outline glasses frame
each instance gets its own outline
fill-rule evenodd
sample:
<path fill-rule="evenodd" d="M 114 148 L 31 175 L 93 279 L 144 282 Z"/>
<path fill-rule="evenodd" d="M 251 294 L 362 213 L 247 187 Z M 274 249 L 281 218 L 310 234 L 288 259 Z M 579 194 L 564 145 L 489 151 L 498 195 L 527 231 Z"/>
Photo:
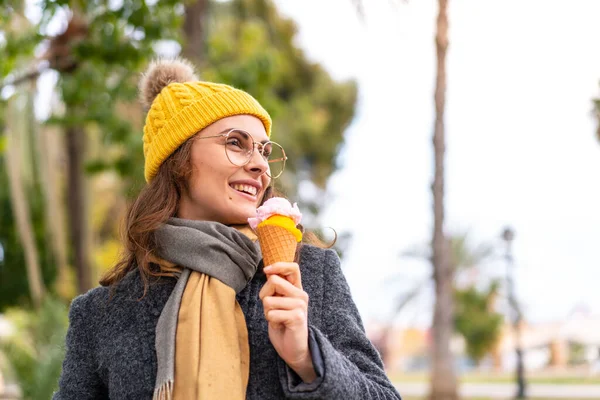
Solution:
<path fill-rule="evenodd" d="M 259 142 L 256 142 L 250 133 L 242 129 L 232 128 L 227 131 L 217 135 L 198 137 L 197 135 L 196 140 L 223 137 L 226 139 L 223 145 L 227 159 L 235 166 L 242 167 L 248 164 L 251 160 L 255 149 L 259 146 L 259 153 L 264 160 L 263 152 L 266 145 L 270 143 L 280 147 L 284 157 L 272 160 L 266 160 L 268 164 L 281 161 L 282 162 L 282 166 L 281 170 L 277 176 L 270 176 L 270 166 L 266 174 L 273 180 L 274 180 L 280 177 L 285 169 L 285 165 L 288 158 L 283 147 L 279 144 L 270 140 L 263 143 Z M 240 165 L 237 164 L 232 161 L 227 151 L 227 139 L 232 132 L 241 132 L 247 134 L 253 144 L 253 148 L 252 152 L 247 154 L 247 160 L 244 164 Z"/>

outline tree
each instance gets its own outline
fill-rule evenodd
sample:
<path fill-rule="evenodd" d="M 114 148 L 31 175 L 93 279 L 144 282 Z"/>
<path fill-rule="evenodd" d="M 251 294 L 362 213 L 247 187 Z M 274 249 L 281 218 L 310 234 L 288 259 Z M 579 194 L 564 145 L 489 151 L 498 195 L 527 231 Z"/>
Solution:
<path fill-rule="evenodd" d="M 66 196 L 69 208 L 68 221 L 79 292 L 85 291 L 92 286 L 92 272 L 89 257 L 89 234 L 86 192 L 87 179 L 86 172 L 112 168 L 126 176 L 136 168 L 126 151 L 113 158 L 109 157 L 96 161 L 90 166 L 86 156 L 87 138 L 91 131 L 101 132 L 105 142 L 123 146 L 130 144 L 130 137 L 136 137 L 136 146 L 141 147 L 140 132 L 133 132 L 129 121 L 117 112 L 120 103 L 134 101 L 136 97 L 136 74 L 154 54 L 153 46 L 157 41 L 178 38 L 180 16 L 175 7 L 177 1 L 145 2 L 130 0 L 117 3 L 104 0 L 57 2 L 48 0 L 39 3 L 42 17 L 33 34 L 21 40 L 28 43 L 27 50 L 40 44 L 48 49 L 41 58 L 29 60 L 32 67 L 21 70 L 15 69 L 14 63 L 2 60 L 2 77 L 19 74 L 20 78 L 9 80 L 8 84 L 36 78 L 44 68 L 53 69 L 59 76 L 57 91 L 66 112 L 53 115 L 48 122 L 59 127 L 65 134 L 65 153 L 67 161 Z M 58 35 L 50 37 L 46 34 L 49 23 L 57 17 L 60 11 L 69 16 L 66 29 Z M 22 49 L 7 41 L 2 44 L 10 57 L 24 54 Z"/>
<path fill-rule="evenodd" d="M 64 155 L 68 172 L 52 180 L 63 184 L 44 189 L 42 193 L 53 193 L 64 186 L 64 198 L 68 205 L 69 257 L 76 271 L 79 293 L 88 289 L 94 273 L 89 257 L 91 250 L 89 234 L 92 229 L 95 250 L 114 239 L 118 221 L 115 217 L 124 204 L 121 198 L 111 198 L 111 212 L 102 212 L 104 221 L 89 223 L 93 209 L 86 210 L 89 196 L 96 192 L 92 186 L 92 174 L 115 171 L 119 180 L 113 186 L 130 199 L 143 185 L 143 158 L 141 132 L 144 114 L 136 102 L 138 74 L 155 55 L 154 46 L 159 41 L 170 40 L 174 49 L 183 38 L 183 53 L 196 61 L 202 79 L 224 82 L 249 91 L 269 110 L 275 121 L 274 139 L 286 148 L 289 159 L 283 179 L 276 185 L 304 207 L 307 228 L 314 228 L 328 177 L 337 168 L 336 155 L 343 142 L 343 133 L 353 116 L 357 89 L 354 81 L 335 82 L 319 64 L 309 62 L 302 51 L 293 44 L 296 29 L 292 21 L 281 17 L 270 1 L 249 0 L 180 2 L 175 0 L 144 2 L 129 0 L 115 3 L 107 0 L 58 2 L 47 0 L 38 3 L 43 16 L 29 35 L 10 37 L 11 41 L 0 41 L 0 51 L 10 56 L 0 59 L 0 87 L 20 87 L 50 68 L 59 74 L 56 89 L 57 106 L 42 126 L 61 133 L 65 139 Z M 48 36 L 48 25 L 55 19 L 63 20 L 66 28 L 56 36 Z M 197 38 L 185 20 L 202 21 L 203 42 L 194 42 Z M 313 185 L 316 197 L 295 191 L 300 183 Z M 18 57 L 26 59 L 26 67 L 18 68 L 11 60 Z M 45 50 L 40 57 L 33 57 L 34 49 Z M 7 23 L 9 13 L 5 12 L 0 24 Z M 45 213 L 53 206 L 47 204 Z"/>
<path fill-rule="evenodd" d="M 6 313 L 7 319 L 13 323 L 16 329 L 14 333 L 0 341 L 0 349 L 10 363 L 12 375 L 18 384 L 22 392 L 22 400 L 50 399 L 57 388 L 58 381 L 62 367 L 62 361 L 64 357 L 64 339 L 68 326 L 67 308 L 63 302 L 49 295 L 38 311 L 31 311 L 12 309 Z"/>
<path fill-rule="evenodd" d="M 494 301 L 499 287 L 498 283 L 494 281 L 486 291 L 479 291 L 473 286 L 463 289 L 455 289 L 455 296 L 456 305 L 454 322 L 455 330 L 465 338 L 467 355 L 478 364 L 483 357 L 491 351 L 496 344 L 500 335 L 503 321 L 503 317 L 493 310 Z"/>
<path fill-rule="evenodd" d="M 274 139 L 286 147 L 290 161 L 280 184 L 292 198 L 299 182 L 309 182 L 320 190 L 324 190 L 329 176 L 337 167 L 335 159 L 346 128 L 353 116 L 357 91 L 355 81 L 335 82 L 319 64 L 309 62 L 302 51 L 294 45 L 295 26 L 293 22 L 280 16 L 270 1 L 244 1 L 245 18 L 233 12 L 236 2 L 207 1 L 185 2 L 170 0 L 153 1 L 125 0 L 117 2 L 107 0 L 63 1 L 44 0 L 36 3 L 43 17 L 29 31 L 15 36 L 4 30 L 16 10 L 11 6 L 0 8 L 0 89 L 21 90 L 45 71 L 53 70 L 58 77 L 55 93 L 58 105 L 39 131 L 59 133 L 66 142 L 62 152 L 68 159 L 68 173 L 61 172 L 65 165 L 47 164 L 58 177 L 51 181 L 64 183 L 64 194 L 54 198 L 55 202 L 69 202 L 69 257 L 76 266 L 79 293 L 91 286 L 92 269 L 86 233 L 95 228 L 96 252 L 113 252 L 118 223 L 116 208 L 122 207 L 125 198 L 135 195 L 143 183 L 143 164 L 142 139 L 143 111 L 136 101 L 138 74 L 156 54 L 154 47 L 160 41 L 170 41 L 174 48 L 184 38 L 183 55 L 192 58 L 199 68 L 202 79 L 225 82 L 249 91 L 269 110 L 275 121 Z M 61 341 L 65 334 L 59 324 L 47 325 L 34 321 L 18 327 L 18 345 L 8 344 L 14 351 L 12 360 L 21 375 L 19 379 L 31 398 L 48 398 L 46 389 L 29 387 L 33 377 L 44 375 L 43 382 L 57 382 L 52 376 L 60 347 L 43 335 L 56 332 Z M 14 214 L 7 206 L 10 192 L 6 190 L 7 175 L 0 170 L 0 204 L 7 213 L 0 213 L 0 241 L 5 257 L 0 257 L 0 307 L 5 296 L 26 292 L 27 279 L 22 279 L 24 251 L 14 234 Z M 41 193 L 56 193 L 60 185 L 41 189 L 36 186 L 26 195 L 46 287 L 54 275 L 50 254 L 44 215 L 54 216 L 51 205 L 42 202 Z M 97 193 L 92 177 L 100 172 L 110 172 L 117 188 L 125 188 L 119 196 L 98 196 L 93 203 L 113 203 L 101 210 L 101 220 L 88 221 L 92 210 L 86 210 L 87 199 Z M 195 42 L 198 26 L 185 27 L 184 19 L 202 21 L 202 41 Z M 58 35 L 48 36 L 48 25 L 63 21 L 65 29 Z M 300 201 L 317 215 L 319 198 L 309 198 L 306 202 Z M 53 362 L 35 364 L 41 354 L 51 354 Z M 5 137 L 0 137 L 0 150 L 6 145 Z M 103 253 L 98 259 L 111 260 Z M 43 318 L 43 312 L 30 316 Z M 17 65 L 16 59 L 24 60 L 23 65 Z M 50 306 L 51 298 L 42 307 Z M 15 295 L 12 301 L 21 301 Z"/>
<path fill-rule="evenodd" d="M 448 239 L 450 251 L 449 259 L 451 268 L 455 271 L 452 284 L 453 288 L 453 297 L 456 304 L 453 322 L 453 331 L 459 333 L 465 340 L 468 354 L 476 363 L 486 354 L 492 351 L 501 332 L 502 316 L 494 310 L 495 300 L 497 295 L 498 283 L 487 276 L 480 274 L 482 267 L 494 254 L 494 250 L 492 246 L 486 243 L 481 243 L 476 246 L 470 244 L 469 235 L 465 232 L 450 235 Z M 395 304 L 392 319 L 407 305 L 413 301 L 435 282 L 432 275 L 403 294 Z M 416 246 L 402 253 L 402 256 L 428 260 L 432 264 L 432 246 Z"/>
<path fill-rule="evenodd" d="M 456 376 L 454 372 L 452 355 L 450 351 L 450 342 L 452 331 L 454 307 L 452 288 L 454 272 L 449 259 L 449 252 L 447 239 L 444 232 L 444 170 L 445 136 L 444 119 L 446 83 L 446 56 L 448 45 L 448 0 L 438 0 L 438 12 L 435 37 L 437 61 L 436 84 L 434 99 L 436 112 L 433 138 L 435 169 L 432 187 L 434 223 L 432 237 L 432 252 L 433 276 L 435 287 L 435 300 L 433 324 L 432 323 L 433 341 L 431 353 L 433 363 L 429 399 L 434 400 L 453 400 L 458 398 Z M 364 16 L 363 4 L 362 0 L 351 0 L 360 16 Z M 402 301 L 410 300 L 410 296 Z"/>
<path fill-rule="evenodd" d="M 435 93 L 435 106 L 436 112 L 433 138 L 435 169 L 432 187 L 434 223 L 432 245 L 433 274 L 435 286 L 435 301 L 432 327 L 433 341 L 431 350 L 432 368 L 430 393 L 429 398 L 433 400 L 454 400 L 458 398 L 457 389 L 457 381 L 453 365 L 453 358 L 450 348 L 450 342 L 453 330 L 454 310 L 453 288 L 454 270 L 450 262 L 448 242 L 444 230 L 444 173 L 445 133 L 444 118 L 446 95 L 446 55 L 448 44 L 448 19 L 447 14 L 448 0 L 438 0 L 439 7 L 436 28 L 437 79 Z"/>
<path fill-rule="evenodd" d="M 45 292 L 32 214 L 27 198 L 34 191 L 35 169 L 30 166 L 35 163 L 35 156 L 30 150 L 34 140 L 33 98 L 35 90 L 35 85 L 29 85 L 23 89 L 17 92 L 3 104 L 2 111 L 5 116 L 1 131 L 7 151 L 4 152 L 3 157 L 6 167 L 9 192 L 10 206 L 14 216 L 14 223 L 9 226 L 16 228 L 20 242 L 24 251 L 24 261 L 31 300 L 37 309 L 41 306 Z M 31 34 L 31 26 L 23 14 L 24 4 L 21 0 L 12 4 L 15 14 L 11 20 L 5 21 L 4 14 L 0 20 L 3 27 L 2 31 L 7 41 L 20 35 L 27 36 Z M 9 55 L 3 63 L 18 66 L 24 61 L 20 58 Z M 29 55 L 32 51 L 32 46 L 24 46 L 23 51 Z M 5 41 L 5 48 L 11 46 Z"/>
<path fill-rule="evenodd" d="M 209 0 L 195 0 L 185 2 L 184 3 L 183 41 L 182 55 L 197 65 L 202 65 L 204 60 L 206 37 L 206 18 L 208 14 Z"/>
<path fill-rule="evenodd" d="M 22 305 L 34 305 L 34 299 L 31 294 L 32 290 L 27 272 L 28 267 L 23 240 L 18 231 L 16 219 L 16 214 L 13 210 L 13 203 L 7 168 L 0 168 L 0 211 L 0 270 L 0 312 L 11 306 Z M 24 185 L 25 193 L 29 201 L 21 204 L 28 210 L 30 220 L 31 232 L 33 236 L 33 246 L 38 249 L 42 249 L 47 238 L 45 231 L 43 206 L 39 190 L 34 186 Z M 43 288 L 49 286 L 54 280 L 56 271 L 53 259 L 47 251 L 37 251 L 41 278 Z M 0 152 L 0 164 L 5 165 L 6 152 Z"/>
<path fill-rule="evenodd" d="M 45 288 L 42 281 L 38 250 L 35 239 L 34 231 L 31 220 L 31 215 L 27 198 L 27 190 L 23 177 L 22 167 L 24 163 L 21 158 L 22 148 L 21 141 L 29 139 L 27 124 L 22 116 L 33 115 L 32 95 L 26 93 L 21 96 L 14 96 L 8 107 L 9 112 L 16 118 L 11 118 L 6 130 L 10 148 L 5 154 L 6 168 L 8 174 L 11 198 L 11 204 L 15 217 L 16 225 L 25 253 L 26 267 L 31 297 L 34 305 L 37 309 L 41 306 L 45 292 Z M 25 100 L 27 109 L 16 109 L 18 100 Z"/>
<path fill-rule="evenodd" d="M 38 309 L 45 297 L 46 289 L 54 281 L 57 269 L 53 256 L 45 244 L 48 240 L 47 230 L 48 222 L 46 218 L 44 199 L 41 188 L 43 183 L 38 174 L 41 161 L 35 148 L 36 124 L 33 111 L 33 91 L 28 87 L 12 95 L 0 113 L 6 120 L 5 128 L 0 128 L 0 164 L 6 167 L 0 169 L 0 236 L 0 312 L 8 307 L 20 304 L 33 305 Z"/>
<path fill-rule="evenodd" d="M 352 120 L 357 96 L 356 83 L 352 80 L 341 82 L 334 81 L 321 65 L 309 61 L 302 50 L 295 45 L 294 40 L 297 29 L 293 21 L 281 16 L 270 0 L 233 0 L 229 2 L 212 3 L 205 59 L 201 75 L 205 79 L 225 82 L 252 93 L 270 113 L 274 120 L 272 139 L 283 146 L 289 159 L 286 165 L 286 173 L 279 179 L 278 186 L 286 195 L 297 199 L 303 210 L 305 227 L 315 227 L 329 176 L 337 169 L 336 157 L 344 140 L 344 131 Z M 312 193 L 298 192 L 300 184 L 309 185 Z"/>

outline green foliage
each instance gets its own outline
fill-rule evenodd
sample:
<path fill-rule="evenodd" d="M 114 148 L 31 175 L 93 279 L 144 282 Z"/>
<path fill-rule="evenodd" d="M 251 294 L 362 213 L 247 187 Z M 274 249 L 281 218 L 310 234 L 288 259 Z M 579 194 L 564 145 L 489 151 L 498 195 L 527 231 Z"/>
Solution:
<path fill-rule="evenodd" d="M 142 179 L 143 175 L 141 121 L 135 119 L 136 115 L 124 115 L 119 110 L 125 103 L 135 103 L 139 73 L 155 55 L 154 47 L 158 41 L 178 40 L 181 15 L 176 6 L 179 2 L 170 0 L 157 2 L 134 1 L 130 0 L 116 6 L 114 2 L 102 1 L 81 2 L 80 6 L 88 23 L 88 33 L 84 40 L 77 42 L 72 53 L 78 67 L 71 73 L 60 74 L 59 88 L 64 102 L 67 107 L 67 113 L 53 117 L 51 122 L 65 126 L 85 126 L 101 131 L 104 147 L 120 147 L 122 151 L 102 154 L 102 158 L 90 161 L 89 172 L 113 169 L 126 179 L 134 181 Z M 45 2 L 46 12 L 52 12 L 52 2 Z"/>
<path fill-rule="evenodd" d="M 122 187 L 129 188 L 143 181 L 142 123 L 143 115 L 135 101 L 139 73 L 155 55 L 156 45 L 166 41 L 179 46 L 183 6 L 181 1 L 42 0 L 36 3 L 42 18 L 34 23 L 23 17 L 24 1 L 3 1 L 0 7 L 0 87 L 46 67 L 40 55 L 58 72 L 57 95 L 61 107 L 45 123 L 58 125 L 62 130 L 71 127 L 81 127 L 87 133 L 100 137 L 99 158 L 90 160 L 86 170 L 90 173 L 115 169 L 125 182 Z M 343 142 L 343 133 L 353 117 L 357 94 L 356 82 L 335 82 L 320 65 L 309 61 L 294 43 L 296 28 L 293 22 L 280 16 L 271 1 L 255 0 L 211 3 L 205 60 L 200 69 L 202 79 L 228 83 L 251 92 L 274 117 L 273 139 L 283 145 L 290 159 L 281 186 L 290 197 L 295 197 L 299 181 L 307 180 L 323 191 L 330 174 L 336 169 L 336 155 Z M 49 398 L 57 381 L 63 354 L 62 345 L 66 329 L 66 306 L 49 298 L 38 313 L 10 311 L 10 317 L 17 324 L 17 334 L 0 347 L 13 366 L 13 371 L 27 399 Z M 16 231 L 5 169 L 0 168 L 0 242 L 5 256 L 0 261 L 0 311 L 10 305 L 29 304 L 24 252 Z M 28 184 L 28 200 L 44 281 L 49 289 L 56 273 L 45 227 L 43 197 L 34 173 Z M 56 54 L 57 38 L 48 36 L 49 27 L 65 15 L 71 15 L 85 26 L 85 35 L 74 35 Z M 0 100 L 0 163 L 3 156 L 5 139 L 3 135 L 4 101 Z M 298 200 L 314 214 L 318 214 L 318 203 Z M 135 195 L 136 189 L 126 194 Z"/>
<path fill-rule="evenodd" d="M 0 261 L 0 313 L 7 307 L 26 304 L 30 304 L 29 289 L 25 264 L 25 254 L 16 229 L 16 223 L 13 215 L 8 186 L 8 179 L 6 173 L 6 168 L 0 168 L 0 244 L 5 256 Z M 30 209 L 36 242 L 38 247 L 43 280 L 47 287 L 54 281 L 56 274 L 56 268 L 48 244 L 48 238 L 46 232 L 43 204 L 41 190 L 37 186 L 30 189 Z M 4 165 L 5 161 L 0 154 L 0 165 Z M 0 135 L 0 140 L 4 137 Z"/>
<path fill-rule="evenodd" d="M 102 132 L 104 146 L 122 147 L 122 151 L 105 154 L 101 160 L 92 160 L 88 171 L 94 172 L 113 168 L 124 178 L 132 180 L 143 179 L 141 133 L 139 129 L 140 121 L 131 119 L 136 117 L 117 112 L 123 104 L 134 102 L 137 94 L 137 84 L 139 73 L 155 55 L 154 46 L 160 41 L 178 41 L 182 14 L 181 2 L 172 0 L 150 1 L 128 0 L 116 2 L 106 0 L 86 1 L 62 1 L 46 0 L 38 3 L 43 16 L 38 24 L 27 29 L 13 30 L 15 16 L 10 12 L 19 7 L 4 6 L 0 26 L 0 79 L 10 75 L 9 82 L 35 69 L 37 63 L 33 57 L 34 50 L 43 44 L 51 67 L 59 71 L 58 92 L 67 112 L 52 115 L 48 122 L 62 127 L 81 126 Z M 58 15 L 60 10 L 72 12 L 76 21 L 85 26 L 85 35 L 72 34 L 66 44 L 46 35 L 48 26 Z M 29 59 L 30 67 L 23 69 L 17 69 L 17 59 Z"/>
<path fill-rule="evenodd" d="M 103 145 L 107 148 L 120 148 L 120 151 L 102 152 L 101 162 L 93 159 L 89 171 L 114 169 L 127 181 L 141 180 L 143 176 L 142 139 L 139 127 L 135 127 L 135 115 L 119 112 L 123 105 L 134 101 L 137 91 L 138 73 L 155 54 L 153 48 L 158 41 L 178 39 L 181 12 L 176 1 L 145 2 L 134 0 L 120 2 L 106 1 L 57 1 L 47 0 L 35 3 L 41 12 L 41 19 L 35 25 L 24 17 L 24 1 L 14 1 L 2 4 L 0 15 L 0 86 L 18 82 L 17 93 L 36 77 L 36 71 L 49 67 L 59 72 L 57 91 L 66 111 L 53 114 L 46 123 L 58 125 L 63 129 L 73 126 L 81 127 L 87 134 L 93 130 L 101 133 Z M 19 302 L 28 304 L 28 290 L 23 248 L 17 235 L 8 190 L 6 172 L 3 168 L 0 179 L 3 183 L 0 202 L 3 206 L 0 216 L 0 242 L 6 255 L 0 263 L 0 309 Z M 44 228 L 44 208 L 42 192 L 35 181 L 37 177 L 34 171 L 26 191 L 44 280 L 49 288 L 56 273 L 50 259 L 50 241 Z M 49 24 L 61 23 L 68 29 L 57 36 L 48 36 Z M 24 163 L 28 170 L 35 171 L 31 166 L 36 157 L 28 157 Z M 3 130 L 4 100 L 0 106 L 0 126 Z M 32 110 L 26 117 L 35 122 Z M 33 154 L 33 141 L 29 141 L 30 150 Z M 64 20 L 65 15 L 72 15 L 69 21 Z M 20 119 L 24 116 L 14 116 L 10 118 Z"/>
<path fill-rule="evenodd" d="M 22 148 L 11 148 L 10 151 L 20 152 L 23 159 L 21 170 L 23 186 L 26 192 L 34 239 L 37 247 L 43 283 L 48 287 L 54 280 L 57 272 L 49 245 L 49 239 L 47 235 L 44 204 L 41 183 L 36 174 L 36 166 L 37 158 L 33 149 L 33 142 L 37 140 L 33 104 L 33 95 L 31 91 L 20 91 L 11 97 L 11 107 L 6 107 L 6 116 L 12 120 L 12 127 L 18 131 Z M 17 231 L 17 226 L 12 208 L 9 180 L 5 160 L 6 154 L 2 151 L 0 155 L 0 218 L 0 245 L 3 249 L 4 257 L 0 262 L 0 312 L 7 307 L 19 304 L 30 305 L 29 289 L 27 277 L 25 254 L 20 238 Z M 7 138 L 4 131 L 0 131 L 0 142 L 4 148 Z"/>
<path fill-rule="evenodd" d="M 303 51 L 294 44 L 296 27 L 292 21 L 279 15 L 275 6 L 269 0 L 234 0 L 226 3 L 216 3 L 209 28 L 206 59 L 202 72 L 203 79 L 221 81 L 251 92 L 271 114 L 274 120 L 272 139 L 283 146 L 289 158 L 285 174 L 281 177 L 280 188 L 290 197 L 303 196 L 296 191 L 301 180 L 310 180 L 317 189 L 324 190 L 328 178 L 337 168 L 336 157 L 343 142 L 345 130 L 353 118 L 357 94 L 355 81 L 337 82 L 318 64 L 309 61 Z M 308 211 L 317 214 L 319 208 L 318 199 L 300 198 L 300 204 Z"/>
<path fill-rule="evenodd" d="M 13 323 L 16 329 L 13 335 L 0 343 L 0 348 L 12 368 L 12 372 L 22 391 L 24 400 L 49 399 L 56 388 L 64 356 L 64 339 L 68 325 L 67 306 L 59 300 L 52 298 L 46 298 L 40 310 L 36 312 L 19 309 L 9 310 L 5 316 Z"/>
<path fill-rule="evenodd" d="M 139 73 L 156 54 L 154 49 L 159 42 L 169 41 L 176 47 L 181 38 L 183 3 L 175 0 L 155 1 L 126 0 L 119 2 L 104 0 L 82 1 L 70 0 L 43 0 L 37 3 L 42 18 L 34 24 L 26 20 L 23 13 L 23 1 L 4 2 L 0 8 L 0 78 L 4 85 L 45 66 L 33 54 L 42 54 L 59 73 L 57 92 L 62 105 L 46 122 L 64 129 L 72 126 L 83 127 L 86 132 L 100 135 L 98 157 L 89 161 L 85 171 L 91 174 L 107 170 L 115 170 L 124 181 L 127 196 L 135 195 L 143 178 L 142 126 L 143 114 L 135 101 Z M 322 190 L 336 166 L 336 155 L 343 142 L 343 134 L 353 115 L 357 92 L 355 81 L 335 82 L 320 65 L 310 62 L 294 42 L 296 27 L 292 21 L 281 17 L 270 1 L 236 1 L 211 3 L 205 62 L 201 67 L 202 79 L 225 82 L 250 92 L 267 108 L 274 118 L 273 139 L 283 145 L 289 156 L 286 173 L 278 185 L 291 197 L 302 196 L 296 192 L 299 181 L 308 180 Z M 9 196 L 7 191 L 0 193 L 0 203 L 4 205 L 1 217 L 0 238 L 5 248 L 5 258 L 0 267 L 0 307 L 24 299 L 27 291 L 23 254 L 9 206 Z M 49 267 L 49 239 L 44 235 L 42 195 L 38 187 L 30 192 L 30 206 L 45 280 L 53 276 L 54 270 Z M 63 54 L 62 63 L 49 56 L 56 50 L 57 38 L 46 35 L 50 26 L 65 15 L 72 15 L 85 25 L 86 35 L 74 35 L 58 54 Z M 318 215 L 319 199 L 300 199 L 299 203 L 310 213 Z M 3 170 L 1 181 L 7 182 Z M 0 147 L 5 142 L 0 135 Z"/>
<path fill-rule="evenodd" d="M 503 321 L 502 315 L 492 310 L 493 300 L 497 294 L 498 284 L 494 283 L 485 291 L 479 291 L 474 287 L 470 287 L 466 289 L 455 290 L 455 314 L 454 318 L 455 330 L 465 338 L 467 354 L 475 361 L 478 362 L 488 353 L 493 349 L 499 337 L 500 331 Z"/>
<path fill-rule="evenodd" d="M 568 365 L 583 365 L 586 361 L 586 348 L 584 344 L 575 342 L 569 342 L 569 354 Z"/>
<path fill-rule="evenodd" d="M 4 40 L 0 41 L 0 54 L 3 54 L 0 58 L 0 77 L 4 77 L 15 70 L 19 58 L 25 55 L 32 55 L 35 48 L 42 38 L 37 32 L 26 30 L 28 31 L 16 33 L 8 31 L 4 31 Z"/>
<path fill-rule="evenodd" d="M 35 27 L 25 18 L 22 12 L 22 1 L 15 1 L 14 4 L 3 5 L 0 9 L 0 79 L 3 79 L 10 74 L 16 72 L 20 61 L 24 58 L 32 57 L 35 49 L 44 37 L 37 32 Z"/>
<path fill-rule="evenodd" d="M 296 27 L 292 21 L 280 16 L 271 1 L 257 0 L 235 0 L 211 3 L 205 59 L 201 69 L 202 79 L 228 83 L 252 93 L 267 108 L 274 118 L 273 138 L 284 146 L 289 157 L 287 172 L 279 183 L 280 188 L 294 198 L 300 180 L 308 179 L 323 191 L 331 173 L 337 168 L 336 156 L 343 141 L 343 133 L 353 117 L 357 93 L 355 81 L 335 82 L 319 64 L 310 62 L 294 42 Z M 179 41 L 183 7 L 180 1 L 149 2 L 129 0 L 118 3 L 107 1 L 45 1 L 40 2 L 42 20 L 28 35 L 21 31 L 19 38 L 13 38 L 10 43 L 21 43 L 17 46 L 3 42 L 9 57 L 0 63 L 0 71 L 14 72 L 13 56 L 33 55 L 33 50 L 44 38 L 48 25 L 61 9 L 74 9 L 86 23 L 88 32 L 84 37 L 74 40 L 69 48 L 69 61 L 77 67 L 60 73 L 59 90 L 67 112 L 54 116 L 48 121 L 64 127 L 73 125 L 93 127 L 103 133 L 103 145 L 117 147 L 123 150 L 104 154 L 101 159 L 91 160 L 87 170 L 92 173 L 113 168 L 123 177 L 132 181 L 141 181 L 143 168 L 140 114 L 124 118 L 116 109 L 124 102 L 130 102 L 135 98 L 138 73 L 155 53 L 153 49 L 158 41 Z M 302 204 L 318 213 L 318 199 L 305 199 Z"/>

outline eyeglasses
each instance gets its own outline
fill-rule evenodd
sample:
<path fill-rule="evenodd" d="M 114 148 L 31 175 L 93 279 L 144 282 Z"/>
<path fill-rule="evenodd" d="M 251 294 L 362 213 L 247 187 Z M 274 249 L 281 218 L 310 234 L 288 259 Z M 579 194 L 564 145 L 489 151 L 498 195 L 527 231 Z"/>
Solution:
<path fill-rule="evenodd" d="M 248 132 L 237 129 L 232 129 L 224 133 L 218 135 L 198 137 L 195 139 L 205 139 L 219 137 L 225 137 L 224 145 L 226 156 L 231 163 L 237 166 L 242 167 L 249 163 L 256 148 L 265 161 L 267 161 L 269 168 L 266 173 L 270 178 L 275 179 L 279 177 L 283 172 L 287 158 L 284 149 L 277 143 L 270 141 L 259 143 L 255 142 L 253 138 Z"/>

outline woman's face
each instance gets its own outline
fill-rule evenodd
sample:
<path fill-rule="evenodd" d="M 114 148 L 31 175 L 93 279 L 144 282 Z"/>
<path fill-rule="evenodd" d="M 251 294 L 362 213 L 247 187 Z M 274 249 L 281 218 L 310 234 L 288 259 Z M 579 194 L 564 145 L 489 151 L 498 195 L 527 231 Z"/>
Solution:
<path fill-rule="evenodd" d="M 224 144 L 225 137 L 201 138 L 221 134 L 235 128 L 250 133 L 256 143 L 264 142 L 269 140 L 265 128 L 260 119 L 249 115 L 238 115 L 224 118 L 207 127 L 198 133 L 192 145 L 191 154 L 192 173 L 186 189 L 181 195 L 177 217 L 186 219 L 214 221 L 229 225 L 247 223 L 247 218 L 255 216 L 256 210 L 263 195 L 270 182 L 268 175 L 268 164 L 258 150 L 254 151 L 248 163 L 242 167 L 232 164 L 227 157 Z"/>

